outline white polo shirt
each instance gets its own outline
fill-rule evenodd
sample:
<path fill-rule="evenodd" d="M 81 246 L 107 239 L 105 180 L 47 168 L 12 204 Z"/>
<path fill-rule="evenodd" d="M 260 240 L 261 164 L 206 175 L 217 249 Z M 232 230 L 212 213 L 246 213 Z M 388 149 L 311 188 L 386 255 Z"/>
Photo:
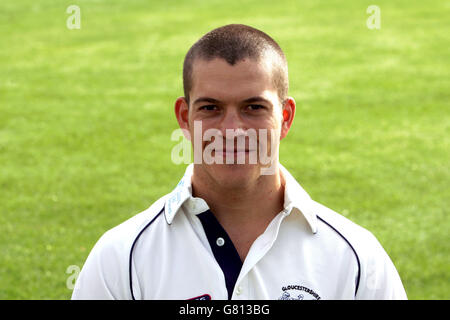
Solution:
<path fill-rule="evenodd" d="M 229 237 L 217 221 L 204 200 L 192 197 L 191 180 L 193 164 L 187 167 L 186 173 L 174 190 L 154 203 L 150 208 L 108 231 L 100 238 L 90 253 L 77 280 L 71 299 L 234 299 L 238 300 L 251 299 L 297 300 L 320 299 L 407 299 L 406 294 L 399 276 L 392 262 L 375 237 L 368 231 L 329 209 L 312 200 L 285 168 L 279 165 L 286 179 L 284 208 L 270 223 L 264 233 L 256 239 L 242 263 Z"/>

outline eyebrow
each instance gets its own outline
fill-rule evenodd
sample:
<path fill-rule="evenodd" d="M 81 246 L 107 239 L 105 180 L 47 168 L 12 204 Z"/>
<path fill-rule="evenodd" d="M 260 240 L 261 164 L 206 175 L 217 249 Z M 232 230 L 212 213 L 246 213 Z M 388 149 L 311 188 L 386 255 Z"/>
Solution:
<path fill-rule="evenodd" d="M 195 104 L 205 102 L 212 103 L 216 103 L 216 104 L 220 102 L 221 101 L 208 97 L 201 97 L 197 99 L 192 103 Z"/>
<path fill-rule="evenodd" d="M 261 96 L 255 96 L 244 100 L 243 102 L 246 103 L 263 102 L 271 104 L 271 102 L 263 97 Z M 220 101 L 213 98 L 207 97 L 199 97 L 201 98 L 197 98 L 193 103 L 194 104 L 205 102 L 209 103 L 213 103 L 217 104 L 221 102 Z"/>
<path fill-rule="evenodd" d="M 263 97 L 261 96 L 254 96 L 256 97 L 252 97 L 247 99 L 242 102 L 246 103 L 263 102 L 270 104 L 271 104 L 271 102 Z"/>

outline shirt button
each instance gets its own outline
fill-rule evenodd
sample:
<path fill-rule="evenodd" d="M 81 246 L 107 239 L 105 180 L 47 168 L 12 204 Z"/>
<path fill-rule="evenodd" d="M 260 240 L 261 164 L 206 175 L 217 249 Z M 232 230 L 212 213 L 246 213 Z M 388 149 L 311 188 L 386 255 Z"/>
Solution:
<path fill-rule="evenodd" d="M 217 246 L 221 247 L 222 246 L 224 245 L 225 241 L 222 237 L 218 237 L 220 238 L 217 238 L 216 242 Z"/>
<path fill-rule="evenodd" d="M 242 293 L 242 287 L 240 286 L 238 286 L 236 290 L 236 294 L 239 295 Z"/>

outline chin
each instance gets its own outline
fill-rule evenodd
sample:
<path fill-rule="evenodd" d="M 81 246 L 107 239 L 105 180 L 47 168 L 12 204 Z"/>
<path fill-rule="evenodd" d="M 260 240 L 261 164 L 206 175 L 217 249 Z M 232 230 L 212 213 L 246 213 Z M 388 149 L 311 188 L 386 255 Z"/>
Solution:
<path fill-rule="evenodd" d="M 209 171 L 210 176 L 219 184 L 223 187 L 230 188 L 241 188 L 257 180 L 260 175 L 260 166 L 256 165 L 242 164 L 215 164 L 209 165 L 205 169 Z"/>

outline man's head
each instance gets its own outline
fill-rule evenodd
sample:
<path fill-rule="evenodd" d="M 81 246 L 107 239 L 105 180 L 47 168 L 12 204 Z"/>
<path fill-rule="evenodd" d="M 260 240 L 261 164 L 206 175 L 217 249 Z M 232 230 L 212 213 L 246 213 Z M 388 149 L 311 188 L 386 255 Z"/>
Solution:
<path fill-rule="evenodd" d="M 287 62 L 284 53 L 277 43 L 267 34 L 257 29 L 241 24 L 231 24 L 212 30 L 206 34 L 194 44 L 186 54 L 183 66 L 183 79 L 184 95 L 187 101 L 190 102 L 190 94 L 193 84 L 193 74 L 194 64 L 196 60 L 201 60 L 210 61 L 215 58 L 223 59 L 231 66 L 245 59 L 256 61 L 264 60 L 272 66 L 272 78 L 273 84 L 277 91 L 281 102 L 287 97 L 289 84 Z"/>
<path fill-rule="evenodd" d="M 287 64 L 284 54 L 276 42 L 263 32 L 245 25 L 228 25 L 209 32 L 196 42 L 187 53 L 184 63 L 183 76 L 185 96 L 178 98 L 175 104 L 175 111 L 180 127 L 190 134 L 186 136 L 191 140 L 194 147 L 194 173 L 205 177 L 222 186 L 242 186 L 256 181 L 261 175 L 261 168 L 269 166 L 261 161 L 261 145 L 267 150 L 263 151 L 273 159 L 278 160 L 279 141 L 286 136 L 291 126 L 295 112 L 295 101 L 287 96 L 288 86 Z M 245 157 L 245 163 L 221 164 L 215 163 L 196 163 L 196 149 L 204 153 L 209 150 L 214 159 L 229 157 L 234 158 Z M 245 147 L 238 147 L 238 137 L 228 135 L 229 130 L 245 136 Z M 252 130 L 256 131 L 257 148 L 251 144 L 252 136 L 247 134 Z M 201 143 L 195 139 L 197 124 L 201 124 Z M 215 130 L 221 134 L 208 139 L 203 139 L 211 130 Z M 258 155 L 257 164 L 250 161 L 252 155 Z M 235 141 L 234 148 L 229 147 L 230 140 Z M 218 146 L 217 142 L 224 141 Z"/>

